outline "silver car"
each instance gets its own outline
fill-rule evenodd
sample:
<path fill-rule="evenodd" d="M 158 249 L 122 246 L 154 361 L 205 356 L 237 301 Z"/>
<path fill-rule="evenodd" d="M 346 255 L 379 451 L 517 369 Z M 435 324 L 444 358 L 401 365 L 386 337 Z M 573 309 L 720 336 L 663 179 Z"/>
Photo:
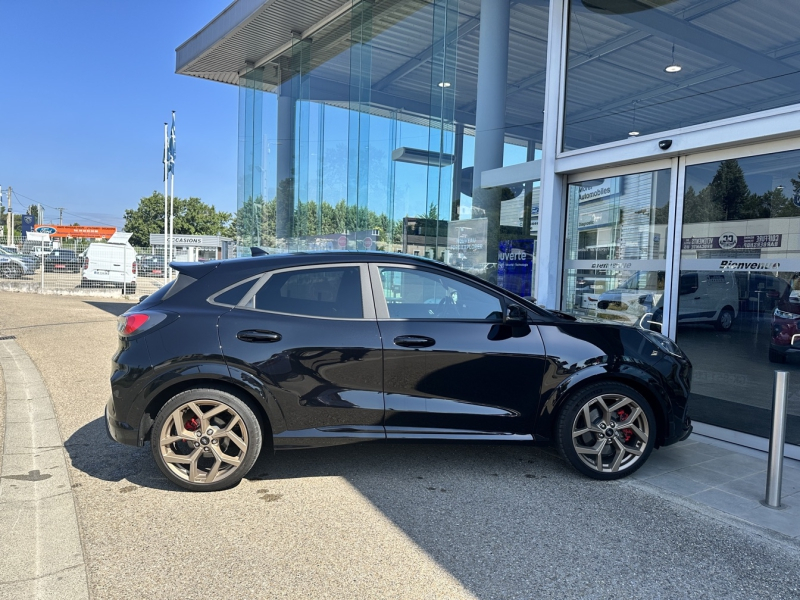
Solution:
<path fill-rule="evenodd" d="M 0 247 L 0 277 L 14 279 L 18 279 L 26 275 L 34 274 L 37 261 L 34 257 L 13 253 Z"/>

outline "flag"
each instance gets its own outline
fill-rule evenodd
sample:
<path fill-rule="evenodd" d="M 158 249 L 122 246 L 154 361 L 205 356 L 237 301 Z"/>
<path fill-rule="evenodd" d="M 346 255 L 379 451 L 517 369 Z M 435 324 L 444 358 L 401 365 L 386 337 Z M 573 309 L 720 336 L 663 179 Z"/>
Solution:
<path fill-rule="evenodd" d="M 174 174 L 175 159 L 176 153 L 176 144 L 175 121 L 175 113 L 173 110 L 172 117 L 172 122 L 168 139 L 167 156 L 167 171 Z"/>

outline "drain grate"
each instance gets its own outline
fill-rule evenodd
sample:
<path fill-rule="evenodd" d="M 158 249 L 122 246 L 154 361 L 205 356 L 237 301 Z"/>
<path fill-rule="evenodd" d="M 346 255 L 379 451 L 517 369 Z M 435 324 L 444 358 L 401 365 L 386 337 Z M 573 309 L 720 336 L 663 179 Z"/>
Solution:
<path fill-rule="evenodd" d="M 0 335 L 0 341 L 7 340 L 14 340 L 17 338 L 13 335 L 8 335 L 4 336 Z"/>

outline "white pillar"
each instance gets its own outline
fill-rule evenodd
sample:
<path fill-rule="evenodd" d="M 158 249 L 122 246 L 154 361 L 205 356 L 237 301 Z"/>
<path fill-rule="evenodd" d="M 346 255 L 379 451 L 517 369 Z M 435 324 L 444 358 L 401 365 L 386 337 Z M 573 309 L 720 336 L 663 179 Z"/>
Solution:
<path fill-rule="evenodd" d="M 555 160 L 560 144 L 558 123 L 562 102 L 562 78 L 565 47 L 565 21 L 564 2 L 557 1 L 550 4 L 548 36 L 547 72 L 543 134 L 540 190 L 539 233 L 537 251 L 536 288 L 534 293 L 538 303 L 548 308 L 560 308 L 560 284 L 562 267 L 566 209 L 566 177 L 555 174 Z"/>

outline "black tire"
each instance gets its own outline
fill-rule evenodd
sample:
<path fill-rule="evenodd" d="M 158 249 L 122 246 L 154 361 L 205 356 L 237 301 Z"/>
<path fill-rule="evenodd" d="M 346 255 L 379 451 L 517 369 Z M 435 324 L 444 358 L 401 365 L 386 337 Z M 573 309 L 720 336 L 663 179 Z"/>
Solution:
<path fill-rule="evenodd" d="M 729 331 L 731 328 L 735 319 L 735 314 L 732 308 L 726 307 L 721 310 L 719 315 L 714 325 L 715 329 L 719 331 Z"/>
<path fill-rule="evenodd" d="M 787 362 L 787 356 L 783 353 L 770 348 L 769 351 L 769 362 L 783 364 Z"/>
<path fill-rule="evenodd" d="M 23 275 L 23 268 L 18 264 L 9 262 L 4 264 L 0 268 L 0 275 L 5 278 L 12 279 L 21 279 Z"/>
<path fill-rule="evenodd" d="M 170 481 L 190 491 L 216 491 L 234 487 L 249 472 L 260 453 L 263 441 L 262 427 L 255 413 L 243 400 L 229 393 L 213 389 L 193 389 L 178 394 L 166 403 L 158 413 L 151 431 L 151 452 L 158 468 Z M 213 413 L 219 408 L 223 409 L 207 420 L 196 412 Z M 176 421 L 183 422 L 183 430 L 178 433 Z M 213 475 L 210 483 L 204 480 Z"/>
<path fill-rule="evenodd" d="M 129 295 L 135 294 L 136 292 L 136 285 L 135 283 L 133 284 L 125 284 L 123 290 L 124 294 Z"/>
<path fill-rule="evenodd" d="M 652 451 L 657 433 L 655 416 L 648 402 L 635 390 L 624 384 L 610 382 L 595 384 L 578 391 L 565 401 L 556 421 L 555 439 L 559 450 L 578 471 L 591 478 L 601 480 L 614 480 L 630 475 L 642 466 Z M 603 416 L 598 399 L 609 409 L 617 404 L 618 408 Z M 617 427 L 621 423 L 629 423 L 634 427 Z M 587 412 L 591 420 L 589 424 L 585 424 Z M 581 431 L 586 431 L 581 435 L 573 435 Z"/>

